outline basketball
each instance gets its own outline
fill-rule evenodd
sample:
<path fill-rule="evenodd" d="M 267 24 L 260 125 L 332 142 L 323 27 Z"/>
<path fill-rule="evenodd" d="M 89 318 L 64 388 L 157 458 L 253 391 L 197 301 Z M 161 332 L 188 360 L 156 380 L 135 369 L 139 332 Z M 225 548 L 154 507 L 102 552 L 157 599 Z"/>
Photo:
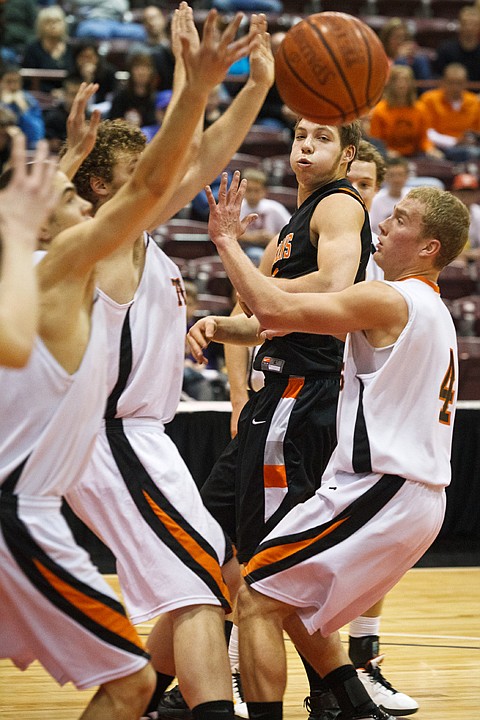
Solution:
<path fill-rule="evenodd" d="M 334 125 L 348 123 L 368 112 L 381 98 L 388 73 L 389 63 L 381 41 L 374 31 L 359 19 L 347 14 L 338 12 L 322 12 L 306 17 L 288 31 L 275 56 L 275 68 L 277 88 L 284 103 L 298 115 L 316 123 Z"/>

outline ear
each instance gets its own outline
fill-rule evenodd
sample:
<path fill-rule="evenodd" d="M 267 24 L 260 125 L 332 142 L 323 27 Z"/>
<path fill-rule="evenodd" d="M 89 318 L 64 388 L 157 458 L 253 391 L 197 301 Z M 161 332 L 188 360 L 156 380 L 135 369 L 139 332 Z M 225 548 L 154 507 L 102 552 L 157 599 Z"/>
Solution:
<path fill-rule="evenodd" d="M 433 259 L 439 253 L 441 246 L 440 241 L 434 238 L 428 238 L 423 240 L 423 246 L 419 253 L 421 257 Z"/>
<path fill-rule="evenodd" d="M 52 237 L 49 226 L 48 224 L 44 224 L 39 230 L 38 239 L 38 249 L 44 250 L 48 250 L 48 246 L 52 240 Z"/>
<path fill-rule="evenodd" d="M 103 197 L 109 194 L 110 190 L 109 189 L 108 184 L 104 179 L 97 176 L 92 176 L 90 179 L 90 186 L 93 192 L 97 195 Z"/>
<path fill-rule="evenodd" d="M 355 147 L 352 145 L 348 145 L 348 146 L 344 148 L 343 152 L 344 162 L 345 160 L 348 164 L 349 163 L 355 159 L 356 151 Z"/>

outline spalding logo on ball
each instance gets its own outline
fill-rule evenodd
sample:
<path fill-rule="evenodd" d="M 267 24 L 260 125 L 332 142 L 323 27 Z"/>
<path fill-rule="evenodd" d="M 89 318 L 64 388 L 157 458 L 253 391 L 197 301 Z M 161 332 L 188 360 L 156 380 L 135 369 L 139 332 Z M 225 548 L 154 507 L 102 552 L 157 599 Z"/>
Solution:
<path fill-rule="evenodd" d="M 277 88 L 285 104 L 300 116 L 319 124 L 335 125 L 347 123 L 367 113 L 381 98 L 388 73 L 389 65 L 382 43 L 374 31 L 362 21 L 348 14 L 336 12 L 323 12 L 306 17 L 288 31 L 275 56 L 275 67 Z"/>

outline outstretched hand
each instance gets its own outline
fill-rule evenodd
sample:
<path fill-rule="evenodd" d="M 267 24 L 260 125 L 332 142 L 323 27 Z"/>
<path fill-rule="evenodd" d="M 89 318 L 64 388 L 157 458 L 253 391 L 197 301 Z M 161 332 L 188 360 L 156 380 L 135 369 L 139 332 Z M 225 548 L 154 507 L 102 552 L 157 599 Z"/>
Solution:
<path fill-rule="evenodd" d="M 229 188 L 227 190 L 228 180 L 228 175 L 225 171 L 222 175 L 217 202 L 209 185 L 205 189 L 210 210 L 208 226 L 210 237 L 217 246 L 235 241 L 244 234 L 249 224 L 259 216 L 253 212 L 240 220 L 241 206 L 244 198 L 247 185 L 246 179 L 240 181 L 240 171 L 235 171 Z"/>
<path fill-rule="evenodd" d="M 252 14 L 250 22 L 250 34 L 252 41 L 250 52 L 250 76 L 251 80 L 257 83 L 265 83 L 270 87 L 273 85 L 275 76 L 274 59 L 271 47 L 270 35 L 267 31 L 267 22 L 265 14 Z"/>
<path fill-rule="evenodd" d="M 48 142 L 43 140 L 38 142 L 33 161 L 29 166 L 31 172 L 27 172 L 26 157 L 26 145 L 25 136 L 21 133 L 17 133 L 12 139 L 11 165 L 13 173 L 10 181 L 6 187 L 0 191 L 0 229 L 4 243 L 12 236 L 16 243 L 27 243 L 31 250 L 35 250 L 39 228 L 55 206 L 58 196 L 53 187 L 54 178 L 57 171 L 57 162 L 48 159 Z"/>
<path fill-rule="evenodd" d="M 234 40 L 242 19 L 242 13 L 237 13 L 234 18 L 221 33 L 218 24 L 218 14 L 216 10 L 210 10 L 205 21 L 203 29 L 202 40 L 197 49 L 191 42 L 191 34 L 187 28 L 187 32 L 178 34 L 182 45 L 186 76 L 188 81 L 192 83 L 195 87 L 211 89 L 223 81 L 228 70 L 232 64 L 249 53 L 253 40 L 250 33 L 236 40 Z"/>
<path fill-rule="evenodd" d="M 101 119 L 101 113 L 97 110 L 93 111 L 89 120 L 87 121 L 86 114 L 87 106 L 90 99 L 97 91 L 99 87 L 97 83 L 82 83 L 74 99 L 67 121 L 67 149 L 60 161 L 60 168 L 71 180 L 81 164 L 93 149 L 96 140 L 98 127 Z"/>

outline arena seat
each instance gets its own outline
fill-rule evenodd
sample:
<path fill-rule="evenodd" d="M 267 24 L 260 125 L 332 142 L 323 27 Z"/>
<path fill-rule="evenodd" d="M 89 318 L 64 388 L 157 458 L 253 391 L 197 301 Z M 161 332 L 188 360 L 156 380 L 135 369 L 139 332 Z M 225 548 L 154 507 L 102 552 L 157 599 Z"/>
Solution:
<path fill-rule="evenodd" d="M 458 391 L 458 400 L 480 400 L 480 337 L 458 337 L 459 370 Z"/>

